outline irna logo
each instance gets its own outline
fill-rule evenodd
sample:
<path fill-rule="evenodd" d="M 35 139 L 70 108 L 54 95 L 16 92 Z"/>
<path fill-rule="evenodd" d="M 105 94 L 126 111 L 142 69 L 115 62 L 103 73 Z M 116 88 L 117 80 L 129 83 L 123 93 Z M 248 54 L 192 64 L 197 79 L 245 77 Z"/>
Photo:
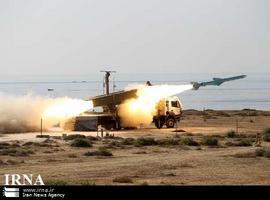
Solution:
<path fill-rule="evenodd" d="M 41 175 L 34 176 L 33 174 L 5 174 L 5 185 L 44 185 L 44 183 L 42 179 Z"/>

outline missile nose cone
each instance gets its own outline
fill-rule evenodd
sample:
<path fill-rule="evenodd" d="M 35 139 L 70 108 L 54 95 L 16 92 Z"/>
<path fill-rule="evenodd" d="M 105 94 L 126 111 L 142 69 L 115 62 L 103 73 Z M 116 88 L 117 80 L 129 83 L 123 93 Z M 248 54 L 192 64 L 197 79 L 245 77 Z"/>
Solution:
<path fill-rule="evenodd" d="M 196 90 L 198 90 L 200 86 L 201 85 L 197 82 L 191 82 L 192 86 L 193 84 L 193 89 Z"/>

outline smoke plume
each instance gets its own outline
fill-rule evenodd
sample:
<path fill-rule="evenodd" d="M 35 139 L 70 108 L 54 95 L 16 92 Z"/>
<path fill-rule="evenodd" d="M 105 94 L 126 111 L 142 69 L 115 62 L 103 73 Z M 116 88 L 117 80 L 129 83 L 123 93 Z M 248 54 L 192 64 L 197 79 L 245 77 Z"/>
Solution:
<path fill-rule="evenodd" d="M 132 89 L 137 89 L 137 94 L 138 98 L 130 99 L 125 102 L 119 106 L 119 115 L 121 118 L 122 125 L 125 126 L 135 127 L 141 124 L 145 125 L 149 125 L 152 121 L 154 115 L 156 115 L 156 105 L 161 99 L 169 97 L 178 94 L 187 90 L 192 89 L 192 84 L 186 85 L 157 85 L 153 86 L 137 85 L 126 88 L 127 90 Z"/>
<path fill-rule="evenodd" d="M 62 125 L 66 120 L 83 112 L 92 108 L 91 101 L 85 101 L 78 99 L 74 99 L 66 97 L 56 98 L 38 96 L 30 94 L 24 96 L 8 95 L 0 92 L 0 133 L 27 132 L 35 131 L 40 130 L 40 123 L 41 117 L 43 120 L 43 125 L 44 129 L 50 128 L 52 126 L 56 124 Z"/>

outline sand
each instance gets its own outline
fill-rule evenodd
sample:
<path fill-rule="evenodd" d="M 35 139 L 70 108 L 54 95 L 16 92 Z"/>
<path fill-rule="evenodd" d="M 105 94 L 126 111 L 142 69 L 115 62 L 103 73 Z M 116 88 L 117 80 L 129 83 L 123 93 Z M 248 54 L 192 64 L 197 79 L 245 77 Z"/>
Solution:
<path fill-rule="evenodd" d="M 270 111 L 216 111 L 208 110 L 204 113 L 197 111 L 189 110 L 184 112 L 183 118 L 177 128 L 169 129 L 157 129 L 152 126 L 131 130 L 124 130 L 116 132 L 110 131 L 109 134 L 114 135 L 114 138 L 103 138 L 93 142 L 93 147 L 71 147 L 72 140 L 67 141 L 62 139 L 62 134 L 82 134 L 86 136 L 96 136 L 97 132 L 78 132 L 54 131 L 43 133 L 52 137 L 48 140 L 44 138 L 35 138 L 40 133 L 6 134 L 0 135 L 0 143 L 5 142 L 13 146 L 8 148 L 26 152 L 25 154 L 7 155 L 0 155 L 0 177 L 6 174 L 40 174 L 46 184 L 89 185 L 127 185 L 203 185 L 216 184 L 220 185 L 270 184 L 270 159 L 265 157 L 259 157 L 254 154 L 259 147 L 253 146 L 256 133 L 262 133 L 265 129 L 270 127 Z M 217 138 L 220 145 L 211 147 L 203 144 L 197 146 L 191 146 L 180 143 L 179 145 L 154 145 L 148 146 L 116 145 L 125 138 L 153 137 L 156 141 L 166 138 L 172 138 L 180 141 L 186 138 L 190 138 L 200 143 L 204 140 L 207 135 Z M 111 152 L 114 156 L 85 156 L 84 153 L 96 151 L 100 147 L 104 147 Z M 228 142 L 236 143 L 244 139 L 252 141 L 252 146 L 229 146 Z M 227 132 L 231 130 L 238 131 L 237 137 L 231 138 L 227 137 Z M 270 148 L 270 142 L 263 141 L 261 146 Z M 34 144 L 23 145 L 31 140 Z M 4 183 L 4 179 L 0 178 L 0 184 Z"/>

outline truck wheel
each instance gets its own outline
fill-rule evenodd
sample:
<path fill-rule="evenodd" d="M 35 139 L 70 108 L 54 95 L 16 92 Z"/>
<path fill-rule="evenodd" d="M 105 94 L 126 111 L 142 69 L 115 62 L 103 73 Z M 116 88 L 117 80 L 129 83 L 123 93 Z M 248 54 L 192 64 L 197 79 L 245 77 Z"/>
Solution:
<path fill-rule="evenodd" d="M 156 121 L 155 119 L 155 124 L 156 128 L 161 129 L 162 128 L 164 124 L 163 120 L 157 119 Z"/>
<path fill-rule="evenodd" d="M 173 128 L 175 125 L 175 120 L 172 118 L 168 118 L 166 122 L 166 127 L 169 128 Z"/>

